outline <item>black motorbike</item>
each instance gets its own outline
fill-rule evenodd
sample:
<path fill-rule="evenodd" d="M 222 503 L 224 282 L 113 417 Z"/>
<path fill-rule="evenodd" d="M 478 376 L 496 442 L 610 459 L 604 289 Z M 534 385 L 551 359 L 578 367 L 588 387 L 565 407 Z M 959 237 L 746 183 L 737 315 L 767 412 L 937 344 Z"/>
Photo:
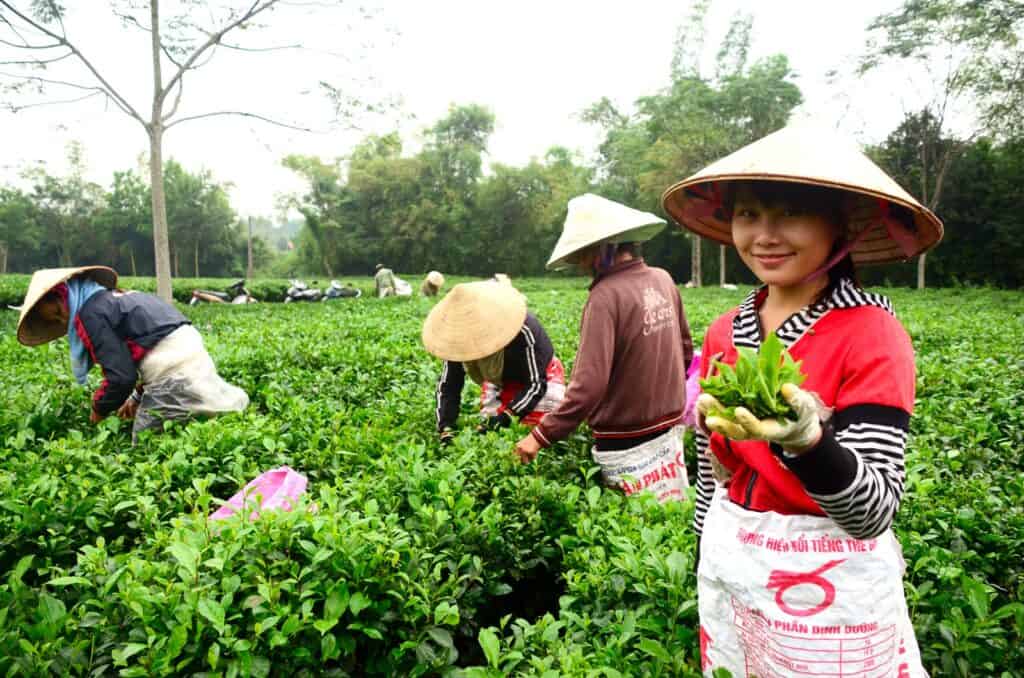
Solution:
<path fill-rule="evenodd" d="M 302 302 L 306 301 L 311 302 L 320 301 L 323 295 L 319 288 L 310 288 L 302 280 L 293 279 L 290 286 L 286 292 L 284 303 L 289 303 Z"/>
<path fill-rule="evenodd" d="M 202 303 L 217 303 L 240 304 L 254 303 L 257 301 L 248 291 L 245 287 L 245 279 L 236 282 L 227 288 L 225 292 L 221 292 L 209 290 L 193 290 L 189 305 L 193 306 Z"/>
<path fill-rule="evenodd" d="M 329 287 L 326 290 L 321 301 L 326 301 L 335 299 L 352 298 L 357 298 L 362 295 L 362 291 L 354 287 L 350 284 L 342 285 L 338 280 L 332 280 Z"/>

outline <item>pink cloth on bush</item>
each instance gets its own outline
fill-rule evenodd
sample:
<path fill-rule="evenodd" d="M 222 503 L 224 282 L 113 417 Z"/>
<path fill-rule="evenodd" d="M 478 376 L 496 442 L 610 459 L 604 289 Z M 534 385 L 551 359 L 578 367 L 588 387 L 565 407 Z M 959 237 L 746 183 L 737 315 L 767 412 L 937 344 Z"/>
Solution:
<path fill-rule="evenodd" d="M 282 509 L 288 511 L 292 509 L 298 497 L 305 492 L 308 482 L 306 477 L 287 466 L 265 472 L 250 482 L 210 516 L 210 520 L 221 520 L 232 516 L 248 502 L 259 501 L 259 509 L 253 512 L 249 518 L 255 519 L 260 511 L 271 509 Z"/>

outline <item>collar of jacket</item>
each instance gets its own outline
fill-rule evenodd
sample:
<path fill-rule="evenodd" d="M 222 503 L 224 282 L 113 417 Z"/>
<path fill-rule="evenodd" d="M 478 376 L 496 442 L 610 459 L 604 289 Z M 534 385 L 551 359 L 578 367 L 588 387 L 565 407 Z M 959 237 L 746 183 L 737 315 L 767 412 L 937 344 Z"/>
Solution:
<path fill-rule="evenodd" d="M 645 265 L 643 257 L 635 257 L 635 258 L 616 264 L 597 275 L 589 286 L 587 290 L 593 290 L 595 286 L 605 279 L 630 268 L 637 267 Z"/>

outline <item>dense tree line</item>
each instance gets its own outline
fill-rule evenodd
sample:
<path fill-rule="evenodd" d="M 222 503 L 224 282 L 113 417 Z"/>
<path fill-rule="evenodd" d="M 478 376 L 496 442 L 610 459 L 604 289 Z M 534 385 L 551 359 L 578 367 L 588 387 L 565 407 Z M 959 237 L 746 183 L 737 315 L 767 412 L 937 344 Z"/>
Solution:
<path fill-rule="evenodd" d="M 258 270 L 275 275 L 368 274 L 377 261 L 409 273 L 435 268 L 450 273 L 485 275 L 500 271 L 516 275 L 539 275 L 560 231 L 569 198 L 590 191 L 656 213 L 663 189 L 716 159 L 786 124 L 803 97 L 784 54 L 748 62 L 752 21 L 742 16 L 733 21 L 710 67 L 702 59 L 707 3 L 697 3 L 693 16 L 679 31 L 669 82 L 663 89 L 638 99 L 628 110 L 606 98 L 584 107 L 581 118 L 602 131 L 597 157 L 587 160 L 558 145 L 520 168 L 487 161 L 487 145 L 496 120 L 487 108 L 474 104 L 456 106 L 424 131 L 422 147 L 408 153 L 398 132 L 366 137 L 348 156 L 333 160 L 291 154 L 282 162 L 306 181 L 307 189 L 287 202 L 304 220 L 274 229 L 266 219 L 256 221 Z M 949 131 L 942 108 L 929 104 L 908 115 L 885 139 L 866 150 L 909 191 L 935 210 L 946 223 L 946 238 L 927 258 L 928 280 L 932 285 L 985 284 L 1012 287 L 1024 286 L 1024 212 L 1021 208 L 1024 182 L 1024 138 L 1019 131 L 1020 108 L 1008 105 L 1024 92 L 1020 79 L 1004 78 L 1024 57 L 1013 41 L 1024 18 L 1018 3 L 1000 0 L 983 12 L 966 0 L 917 0 L 871 25 L 884 39 L 874 53 L 890 59 L 921 58 L 940 45 L 967 47 L 969 58 L 958 67 L 956 79 L 940 83 L 945 96 L 971 96 L 979 109 L 979 128 L 962 138 Z M 26 271 L 39 266 L 102 261 L 141 275 L 153 272 L 151 197 L 147 183 L 137 171 L 117 172 L 108 190 L 84 180 L 81 148 L 71 145 L 69 176 L 55 177 L 37 169 L 26 173 L 30 188 L 0 187 L 0 270 Z M 206 172 L 191 173 L 169 160 L 164 171 L 173 273 L 182 275 L 233 276 L 245 270 L 245 230 L 230 207 L 225 189 Z M 671 228 L 645 246 L 648 259 L 671 270 L 678 280 L 748 282 L 752 280 L 734 253 Z M 916 266 L 903 264 L 861 270 L 865 283 L 915 284 Z"/>
<path fill-rule="evenodd" d="M 130 275 L 154 275 L 154 266 L 150 188 L 143 174 L 135 170 L 116 171 L 108 189 L 86 180 L 82 146 L 72 142 L 68 149 L 69 172 L 64 177 L 51 174 L 39 167 L 24 173 L 26 187 L 0 186 L 0 272 L 26 272 L 42 267 L 102 262 Z M 170 234 L 172 273 L 184 276 L 224 276 L 241 274 L 246 268 L 246 228 L 239 221 L 230 204 L 226 188 L 207 171 L 190 172 L 172 159 L 163 166 Z M 268 245 L 258 239 L 255 250 L 261 264 L 269 258 Z"/>

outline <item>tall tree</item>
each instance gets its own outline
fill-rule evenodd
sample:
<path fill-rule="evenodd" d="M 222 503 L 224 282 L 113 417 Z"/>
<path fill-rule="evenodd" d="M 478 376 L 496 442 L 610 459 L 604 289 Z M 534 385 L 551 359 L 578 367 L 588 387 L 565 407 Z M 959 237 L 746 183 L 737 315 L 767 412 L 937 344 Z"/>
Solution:
<path fill-rule="evenodd" d="M 981 125 L 988 132 L 1002 136 L 1016 136 L 1024 123 L 1024 3 L 1019 0 L 905 0 L 902 6 L 891 12 L 877 16 L 869 26 L 870 35 L 867 54 L 862 61 L 862 68 L 869 69 L 888 60 L 904 60 L 939 63 L 945 92 L 954 97 L 968 95 L 977 111 Z"/>
<path fill-rule="evenodd" d="M 102 204 L 93 221 L 95 231 L 105 235 L 100 244 L 99 260 L 108 262 L 120 271 L 129 272 L 134 276 L 140 275 L 140 269 L 148 274 L 152 272 L 152 236 L 151 197 L 148 184 L 143 176 L 135 171 L 115 171 L 111 189 L 105 193 Z"/>
<path fill-rule="evenodd" d="M 158 295 L 167 300 L 171 299 L 170 255 L 164 178 L 163 143 L 165 132 L 182 122 L 215 116 L 241 116 L 298 129 L 305 129 L 252 112 L 240 110 L 213 111 L 187 116 L 178 115 L 186 76 L 190 77 L 209 62 L 219 48 L 247 51 L 253 47 L 231 44 L 230 37 L 237 33 L 251 35 L 262 20 L 268 20 L 271 9 L 292 5 L 280 0 L 247 0 L 239 7 L 216 3 L 180 2 L 169 15 L 161 14 L 162 0 L 114 2 L 113 10 L 127 28 L 140 30 L 149 34 L 152 93 L 147 109 L 132 103 L 122 90 L 114 85 L 104 67 L 85 54 L 65 28 L 66 7 L 57 0 L 33 0 L 16 4 L 13 0 L 0 0 L 0 48 L 0 62 L 22 68 L 21 72 L 7 75 L 9 92 L 22 92 L 26 87 L 71 92 L 68 99 L 55 94 L 50 103 L 67 103 L 99 96 L 143 127 L 148 139 L 155 265 Z M 74 62 L 80 67 L 77 71 L 62 70 L 60 75 L 45 78 L 39 73 L 66 65 L 60 62 Z M 25 107 L 11 102 L 12 111 Z M 337 94 L 337 89 L 326 86 L 330 93 Z"/>
<path fill-rule="evenodd" d="M 30 196 L 18 189 L 10 187 L 0 187 L 0 274 L 6 274 L 8 270 L 8 263 L 12 254 L 22 254 L 25 259 L 31 259 L 27 255 L 38 248 L 40 236 L 35 205 Z"/>
<path fill-rule="evenodd" d="M 36 207 L 36 220 L 48 244 L 56 254 L 56 264 L 60 266 L 71 266 L 74 261 L 86 258 L 95 251 L 96 244 L 102 239 L 89 231 L 87 225 L 91 223 L 102 202 L 102 187 L 84 178 L 86 167 L 83 148 L 79 142 L 70 142 L 67 148 L 68 174 L 64 176 L 55 176 L 48 173 L 42 168 L 33 168 L 25 172 L 24 177 L 32 182 L 32 198 Z"/>
<path fill-rule="evenodd" d="M 1017 0 L 906 0 L 898 10 L 877 16 L 869 26 L 869 40 L 859 68 L 863 74 L 889 62 L 913 63 L 931 79 L 932 94 L 915 115 L 932 128 L 932 135 L 917 135 L 921 143 L 917 152 L 921 182 L 918 187 L 923 203 L 933 211 L 939 211 L 945 181 L 952 163 L 982 132 L 1015 135 L 1024 121 L 1024 51 L 1020 38 L 1024 37 L 1024 4 Z M 924 288 L 926 284 L 926 254 L 918 258 L 917 287 Z M 959 139 L 950 131 L 953 117 L 969 121 Z M 933 140 L 945 139 L 939 151 Z"/>
<path fill-rule="evenodd" d="M 637 113 L 631 117 L 620 112 L 605 98 L 584 111 L 584 120 L 603 126 L 606 137 L 599 150 L 599 181 L 603 192 L 623 195 L 627 201 L 651 209 L 659 209 L 660 196 L 664 188 L 711 162 L 785 125 L 792 110 L 803 100 L 799 88 L 791 82 L 793 74 L 785 57 L 779 54 L 748 64 L 752 19 L 742 14 L 734 18 L 714 60 L 714 76 L 703 75 L 702 60 L 706 15 L 710 2 L 697 2 L 690 18 L 679 30 L 672 66 L 672 82 L 660 92 L 640 98 L 636 103 Z M 679 263 L 674 252 L 681 234 L 671 231 L 657 237 L 647 248 L 648 253 L 667 262 Z M 700 286 L 702 279 L 703 256 L 700 237 L 687 234 L 690 245 L 690 280 Z M 724 274 L 724 249 L 719 250 L 720 279 Z"/>

